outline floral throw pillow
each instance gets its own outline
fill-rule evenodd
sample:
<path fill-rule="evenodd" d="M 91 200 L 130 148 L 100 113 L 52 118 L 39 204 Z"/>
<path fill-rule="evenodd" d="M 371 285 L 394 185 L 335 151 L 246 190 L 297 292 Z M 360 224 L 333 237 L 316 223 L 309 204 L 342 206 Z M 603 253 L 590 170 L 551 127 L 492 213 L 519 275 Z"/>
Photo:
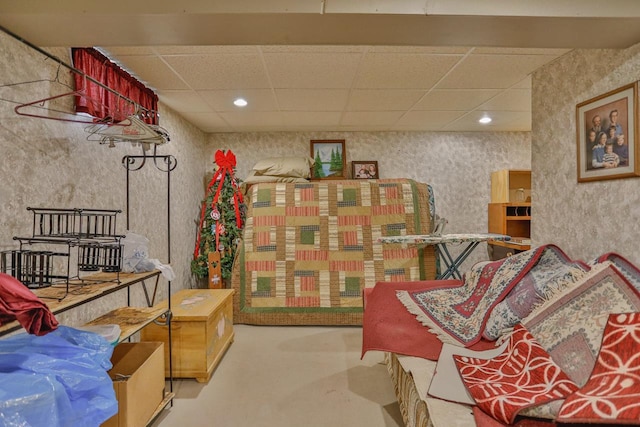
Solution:
<path fill-rule="evenodd" d="M 593 371 L 586 384 L 579 390 L 567 398 L 561 408 L 558 417 L 558 421 L 569 422 L 631 424 L 638 424 L 640 419 L 640 312 L 621 314 L 610 314 L 606 325 L 599 354 Z"/>
<path fill-rule="evenodd" d="M 453 356 L 460 374 L 469 392 L 482 410 L 499 421 L 512 424 L 517 414 L 524 408 L 564 398 L 577 390 L 578 386 L 568 377 L 522 325 L 518 323 L 509 339 L 509 344 L 502 354 L 493 359 L 486 360 L 463 356 Z"/>

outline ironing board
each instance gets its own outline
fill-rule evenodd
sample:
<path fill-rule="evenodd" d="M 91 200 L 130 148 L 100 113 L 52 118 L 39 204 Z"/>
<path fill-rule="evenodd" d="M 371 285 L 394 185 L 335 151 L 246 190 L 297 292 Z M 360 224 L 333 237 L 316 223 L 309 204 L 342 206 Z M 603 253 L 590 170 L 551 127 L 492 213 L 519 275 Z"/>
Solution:
<path fill-rule="evenodd" d="M 505 235 L 490 233 L 473 233 L 469 234 L 413 235 L 391 236 L 381 237 L 377 241 L 386 244 L 408 244 L 422 246 L 434 245 L 436 251 L 443 261 L 446 268 L 436 277 L 436 281 L 451 278 L 462 280 L 462 275 L 459 269 L 461 265 L 476 248 L 481 242 L 485 242 L 489 240 L 500 241 L 507 241 L 511 239 L 509 235 Z M 449 244 L 466 244 L 461 253 L 454 258 L 451 254 L 447 246 Z"/>

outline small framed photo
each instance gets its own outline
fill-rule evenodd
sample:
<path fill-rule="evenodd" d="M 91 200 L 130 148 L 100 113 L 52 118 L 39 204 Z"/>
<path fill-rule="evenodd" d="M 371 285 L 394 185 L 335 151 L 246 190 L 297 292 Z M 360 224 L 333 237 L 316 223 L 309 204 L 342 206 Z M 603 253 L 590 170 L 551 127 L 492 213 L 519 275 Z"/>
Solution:
<path fill-rule="evenodd" d="M 346 179 L 346 163 L 345 140 L 311 140 L 311 156 L 314 160 L 312 167 L 311 179 Z"/>
<path fill-rule="evenodd" d="M 379 179 L 378 161 L 368 161 L 352 161 L 352 179 Z"/>
<path fill-rule="evenodd" d="M 638 83 L 635 82 L 583 102 L 576 106 L 577 140 L 577 182 L 584 182 L 640 176 L 639 155 L 637 132 L 638 94 Z"/>

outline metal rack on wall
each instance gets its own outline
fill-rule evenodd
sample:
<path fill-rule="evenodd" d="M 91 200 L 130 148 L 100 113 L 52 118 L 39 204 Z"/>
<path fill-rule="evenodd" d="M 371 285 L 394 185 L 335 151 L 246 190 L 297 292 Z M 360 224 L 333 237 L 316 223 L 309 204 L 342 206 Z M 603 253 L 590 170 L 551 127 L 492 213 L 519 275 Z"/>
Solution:
<path fill-rule="evenodd" d="M 126 229 L 130 230 L 130 215 L 131 177 L 132 173 L 142 170 L 147 164 L 152 163 L 158 171 L 166 174 L 166 205 L 167 221 L 166 225 L 167 241 L 167 263 L 171 263 L 171 172 L 177 167 L 177 159 L 171 155 L 157 155 L 157 146 L 154 145 L 153 154 L 131 155 L 127 155 L 122 158 L 122 164 L 126 171 Z M 165 313 L 153 322 L 160 324 L 166 325 L 168 333 L 169 375 L 170 392 L 173 393 L 173 372 L 172 349 L 171 322 L 171 281 L 167 281 L 167 309 Z M 148 303 L 149 299 L 146 287 L 143 287 Z M 173 400 L 171 399 L 169 404 L 173 405 Z M 130 303 L 128 294 L 128 305 Z"/>
<path fill-rule="evenodd" d="M 34 289 L 63 284 L 66 288 L 63 298 L 67 296 L 70 282 L 81 284 L 96 282 L 90 275 L 82 276 L 86 273 L 105 272 L 116 273 L 115 281 L 119 282 L 122 249 L 121 240 L 123 236 L 116 234 L 116 219 L 121 210 L 88 209 L 80 208 L 41 208 L 27 207 L 33 216 L 31 236 L 27 237 L 14 236 L 14 240 L 19 241 L 19 249 L 0 252 L 0 270 L 14 277 L 28 287 Z"/>

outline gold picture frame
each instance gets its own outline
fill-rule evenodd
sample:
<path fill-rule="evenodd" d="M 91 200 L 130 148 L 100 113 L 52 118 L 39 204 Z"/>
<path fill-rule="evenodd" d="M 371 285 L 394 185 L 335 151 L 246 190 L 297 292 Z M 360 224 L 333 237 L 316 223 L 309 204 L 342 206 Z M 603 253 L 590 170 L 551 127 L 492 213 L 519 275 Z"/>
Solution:
<path fill-rule="evenodd" d="M 576 105 L 577 143 L 577 182 L 585 182 L 633 177 L 640 176 L 640 151 L 638 147 L 637 129 L 638 95 L 638 83 L 634 82 L 583 102 Z"/>

